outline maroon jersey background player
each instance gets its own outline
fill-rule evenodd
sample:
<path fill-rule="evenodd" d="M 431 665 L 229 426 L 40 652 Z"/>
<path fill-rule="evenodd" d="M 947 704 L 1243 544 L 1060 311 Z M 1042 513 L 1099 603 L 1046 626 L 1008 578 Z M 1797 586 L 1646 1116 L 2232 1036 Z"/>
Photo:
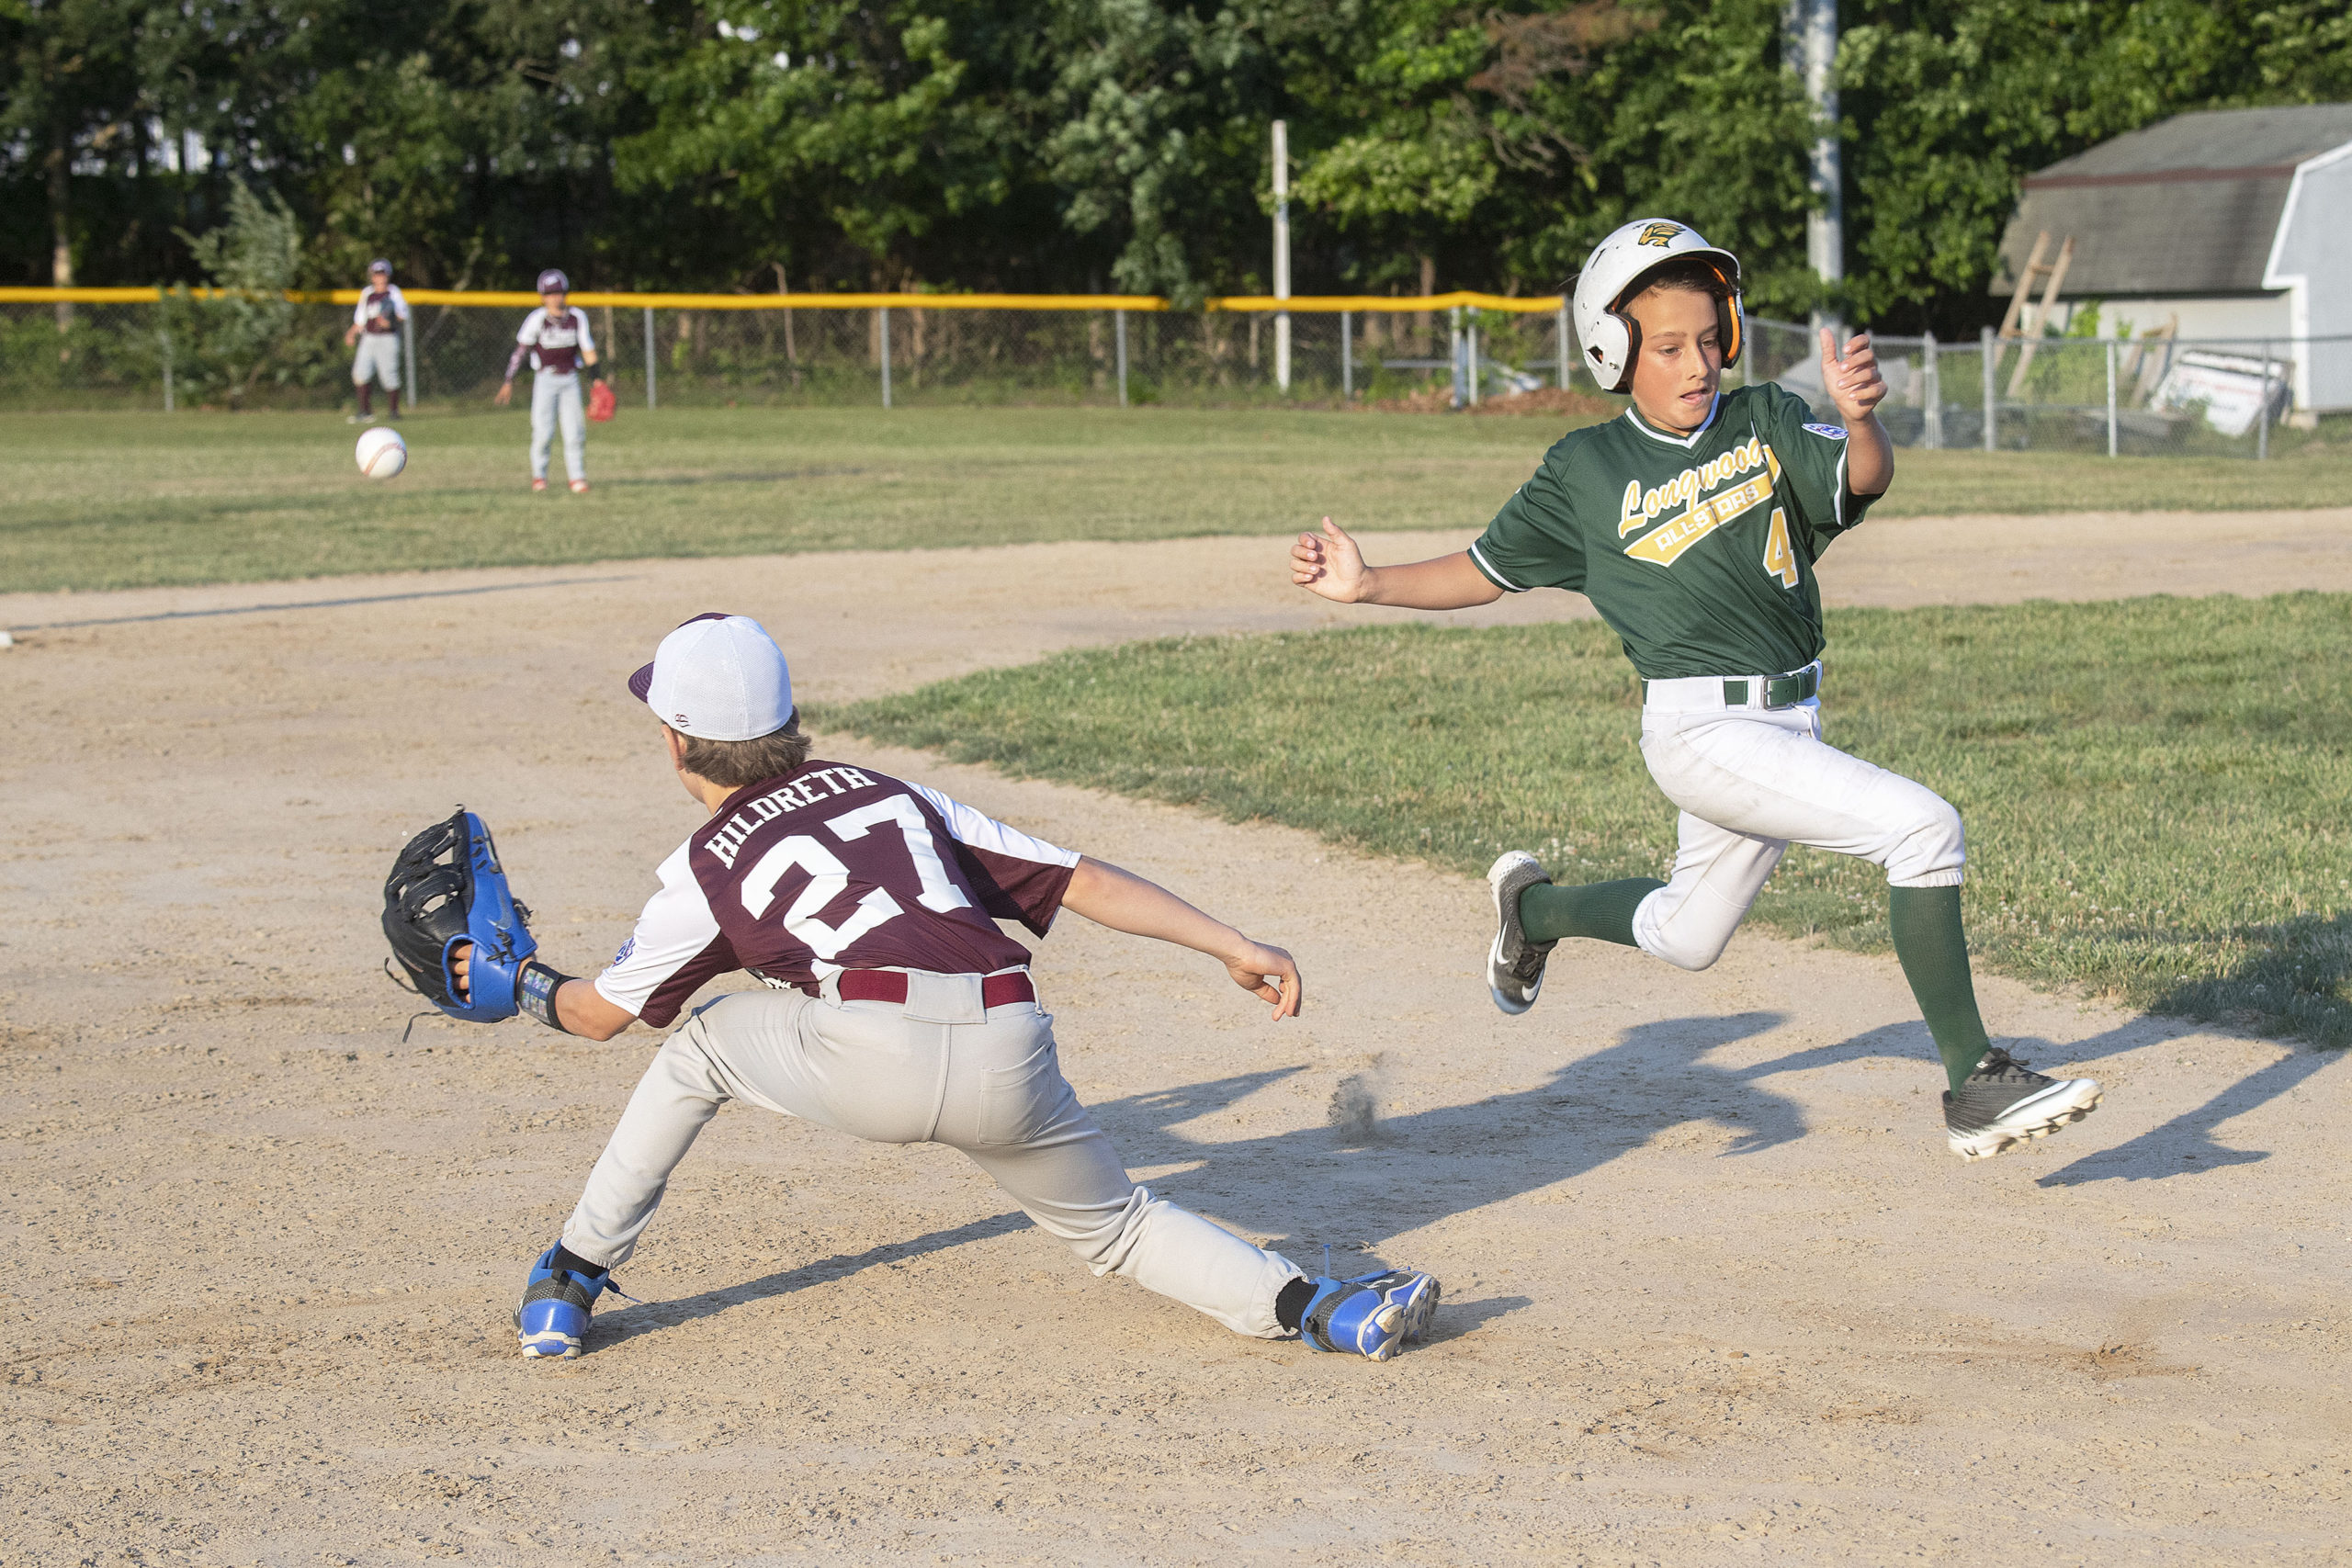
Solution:
<path fill-rule="evenodd" d="M 401 291 L 391 282 L 390 263 L 380 258 L 370 264 L 368 285 L 361 294 L 345 335 L 346 345 L 356 348 L 351 374 L 359 404 L 350 423 L 373 420 L 371 395 L 373 384 L 380 383 L 390 394 L 390 417 L 399 419 L 401 384 L 401 325 L 410 320 L 410 309 Z"/>
<path fill-rule="evenodd" d="M 574 494 L 589 490 L 585 470 L 585 426 L 578 370 L 584 366 L 600 380 L 603 374 L 586 313 L 568 304 L 568 278 L 560 270 L 549 268 L 539 276 L 537 287 L 543 304 L 526 317 L 493 402 L 503 408 L 512 398 L 514 378 L 527 359 L 534 371 L 530 457 L 534 492 L 547 490 L 550 447 L 559 425 L 561 429 L 570 488 Z"/>

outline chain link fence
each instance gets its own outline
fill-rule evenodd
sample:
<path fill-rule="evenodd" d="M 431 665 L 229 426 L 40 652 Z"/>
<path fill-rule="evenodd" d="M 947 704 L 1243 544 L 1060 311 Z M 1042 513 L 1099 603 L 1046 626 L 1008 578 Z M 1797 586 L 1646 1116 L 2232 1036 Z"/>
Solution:
<path fill-rule="evenodd" d="M 2336 387 L 2352 402 L 2352 338 L 2182 340 L 2174 338 L 2000 340 L 1988 330 L 1973 342 L 1876 334 L 1873 341 L 1890 391 L 1879 415 L 1897 445 L 1927 448 L 2064 452 L 2124 456 L 2218 456 L 2262 458 L 2327 441 L 2309 406 L 2313 395 Z M 1779 382 L 1805 396 L 1826 415 L 1833 411 L 1822 389 L 1817 333 L 1806 325 L 1752 320 L 1752 376 Z"/>
<path fill-rule="evenodd" d="M 1460 408 L 1546 387 L 1582 386 L 1566 311 L 1545 301 L 1509 310 L 1400 303 L 1378 310 L 1226 308 L 1201 311 L 906 306 L 740 309 L 584 305 L 608 375 L 624 399 L 649 406 L 1029 405 L 1331 406 L 1368 402 Z M 2352 387 L 2352 340 L 1995 340 L 1989 332 L 1973 343 L 1883 335 L 1874 339 L 1891 392 L 1880 414 L 1898 445 L 1931 448 L 2268 457 L 2314 439 L 2304 408 L 2312 388 Z M 347 306 L 170 294 L 130 302 L 0 304 L 0 409 L 333 408 L 352 402 Z M 401 345 L 408 400 L 444 410 L 490 409 L 524 308 L 420 303 Z M 1728 382 L 1779 380 L 1826 413 L 1814 328 L 1750 317 L 1747 354 Z"/>
<path fill-rule="evenodd" d="M 584 305 L 605 373 L 624 398 L 652 406 L 922 404 L 1313 404 L 1397 397 L 1461 381 L 1466 344 L 1480 344 L 1478 382 L 1499 390 L 1552 381 L 1558 359 L 1553 317 L 1452 309 L 1390 313 L 930 308 L 701 309 Z M 332 408 L 352 401 L 345 306 L 165 297 L 161 301 L 0 305 L 0 408 L 25 409 Z M 402 346 L 407 400 L 440 409 L 490 408 L 525 309 L 415 304 Z M 1288 386 L 1283 384 L 1283 315 L 1287 314 Z"/>

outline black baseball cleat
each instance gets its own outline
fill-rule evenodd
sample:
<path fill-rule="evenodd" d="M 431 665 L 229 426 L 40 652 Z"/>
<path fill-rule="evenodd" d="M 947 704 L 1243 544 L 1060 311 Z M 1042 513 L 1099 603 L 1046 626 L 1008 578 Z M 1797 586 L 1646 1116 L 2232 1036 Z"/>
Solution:
<path fill-rule="evenodd" d="M 1487 977 L 1492 1001 L 1505 1014 L 1521 1015 L 1532 1008 L 1542 987 L 1545 964 L 1557 941 L 1532 942 L 1526 938 L 1519 912 L 1520 897 L 1529 886 L 1551 884 L 1550 876 L 1532 854 L 1516 851 L 1504 853 L 1492 865 L 1487 876 L 1495 905 L 1498 928 L 1487 962 Z"/>
<path fill-rule="evenodd" d="M 2058 1079 L 2029 1070 L 2027 1065 L 1996 1045 L 1983 1057 L 1959 1091 L 1947 1091 L 1943 1097 L 1950 1148 L 1966 1161 L 1995 1156 L 2022 1143 L 2048 1135 L 2087 1116 L 2102 1101 L 2100 1084 L 2087 1078 Z"/>

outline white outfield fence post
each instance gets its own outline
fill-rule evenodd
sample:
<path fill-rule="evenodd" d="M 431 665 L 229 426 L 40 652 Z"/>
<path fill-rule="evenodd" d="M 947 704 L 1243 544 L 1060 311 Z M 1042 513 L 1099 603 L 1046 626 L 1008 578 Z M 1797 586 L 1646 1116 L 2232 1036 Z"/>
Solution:
<path fill-rule="evenodd" d="M 1451 371 L 1453 407 L 1465 407 L 1466 396 L 1464 385 L 1465 376 L 1463 357 L 1464 346 L 1462 336 L 1462 311 L 1459 306 L 1449 309 L 1448 314 L 1449 334 L 1449 357 Z"/>
<path fill-rule="evenodd" d="M 1343 401 L 1352 400 L 1352 361 L 1351 312 L 1343 310 L 1339 314 L 1341 378 Z"/>
<path fill-rule="evenodd" d="M 650 411 L 657 406 L 656 387 L 656 333 L 654 309 L 649 305 L 643 310 L 643 335 L 644 341 L 646 407 Z"/>
<path fill-rule="evenodd" d="M 2111 459 L 2118 443 L 2114 438 L 2114 339 L 2108 339 L 2108 455 Z"/>
<path fill-rule="evenodd" d="M 1569 318 L 1568 297 L 1564 293 L 1555 319 L 1555 345 L 1556 362 L 1555 383 L 1560 389 L 1566 389 L 1569 385 L 1569 373 L 1573 362 L 1569 351 Z"/>
<path fill-rule="evenodd" d="M 887 411 L 892 407 L 890 325 L 890 310 L 886 307 L 877 310 L 881 400 L 882 407 Z"/>
<path fill-rule="evenodd" d="M 162 353 L 163 408 L 167 414 L 175 412 L 174 355 L 173 340 L 169 330 L 159 333 Z"/>
<path fill-rule="evenodd" d="M 1128 390 L 1128 348 L 1126 311 L 1123 309 L 1114 310 L 1118 395 L 1119 406 L 1124 409 L 1129 406 Z"/>
<path fill-rule="evenodd" d="M 1996 333 L 1988 326 L 1981 329 L 1980 344 L 1983 387 L 1982 393 L 1983 413 L 1983 449 L 1989 454 L 1996 450 Z"/>
<path fill-rule="evenodd" d="M 1291 296 L 1286 120 L 1275 119 L 1272 126 L 1272 193 L 1275 204 L 1273 239 L 1273 290 L 1278 302 L 1286 302 Z M 1276 380 L 1280 389 L 1286 394 L 1291 388 L 1291 316 L 1287 309 L 1279 304 L 1274 315 L 1274 350 Z"/>
<path fill-rule="evenodd" d="M 2256 460 L 2267 460 L 2270 418 L 2269 396 L 2271 385 L 2271 365 L 2272 343 L 2266 339 L 2261 345 L 2261 400 L 2256 415 Z"/>
<path fill-rule="evenodd" d="M 1932 331 L 1923 333 L 1922 351 L 1922 368 L 1925 395 L 1925 410 L 1923 418 L 1922 446 L 1927 449 L 1941 449 L 1943 446 L 1939 346 Z"/>
<path fill-rule="evenodd" d="M 417 374 L 413 320 L 404 320 L 400 322 L 409 404 L 412 412 L 416 410 L 420 394 Z"/>

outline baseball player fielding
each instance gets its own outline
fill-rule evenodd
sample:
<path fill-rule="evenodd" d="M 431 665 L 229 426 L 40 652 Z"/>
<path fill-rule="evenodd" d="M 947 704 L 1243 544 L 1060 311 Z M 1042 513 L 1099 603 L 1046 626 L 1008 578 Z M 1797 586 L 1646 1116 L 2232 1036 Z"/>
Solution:
<path fill-rule="evenodd" d="M 401 327 L 411 320 L 411 310 L 401 289 L 392 283 L 390 262 L 379 257 L 369 265 L 368 283 L 356 306 L 352 323 L 345 332 L 345 344 L 356 350 L 351 374 L 357 401 L 356 412 L 348 418 L 351 423 L 372 423 L 375 417 L 372 407 L 372 387 L 379 383 L 388 392 L 388 415 L 396 422 L 401 416 Z"/>
<path fill-rule="evenodd" d="M 603 374 L 586 311 L 568 304 L 569 277 L 560 269 L 549 268 L 538 275 L 536 286 L 543 303 L 527 314 L 520 327 L 493 403 L 504 408 L 511 400 L 514 378 L 526 361 L 534 374 L 531 405 L 531 489 L 535 493 L 547 491 L 551 446 L 560 424 L 570 491 L 582 494 L 590 489 L 585 470 L 585 424 L 580 371 L 584 367 L 601 388 Z"/>
<path fill-rule="evenodd" d="M 1427 1334 L 1441 1288 L 1428 1273 L 1399 1269 L 1322 1279 L 1138 1186 L 1060 1072 L 1050 1017 L 1040 1009 L 1025 948 L 998 927 L 1004 919 L 1044 936 L 1060 910 L 1207 953 L 1280 1021 L 1298 1013 L 1303 983 L 1290 953 L 1248 937 L 1139 876 L 1030 837 L 930 788 L 865 767 L 815 760 L 797 728 L 786 660 L 756 621 L 710 613 L 678 626 L 629 684 L 658 719 L 670 764 L 707 818 L 659 868 L 660 885 L 614 962 L 591 982 L 544 964 L 480 818 L 461 809 L 404 849 L 386 888 L 385 933 L 419 989 L 452 1018 L 492 1022 L 523 1012 L 564 1032 L 607 1041 L 638 1021 L 667 1027 L 707 982 L 741 969 L 770 987 L 707 1002 L 659 1050 L 592 1172 L 568 1225 L 529 1268 L 515 1321 L 524 1355 L 569 1359 L 581 1353 L 595 1303 L 637 1248 L 675 1168 L 721 1104 L 735 1099 L 878 1143 L 939 1142 L 961 1150 L 1098 1275 L 1118 1273 L 1244 1334 L 1384 1360 Z"/>
<path fill-rule="evenodd" d="M 1949 1146 L 1966 1160 L 1994 1156 L 2084 1118 L 2100 1102 L 2097 1082 L 2041 1076 L 1988 1039 L 1976 1003 L 1961 916 L 1965 840 L 1958 812 L 1928 787 L 1840 751 L 1823 739 L 1824 633 L 1815 564 L 1831 541 L 1858 525 L 1894 479 L 1894 448 L 1874 411 L 1887 391 L 1868 337 L 1821 333 L 1822 376 L 1843 423 L 1817 423 L 1804 400 L 1771 383 L 1723 390 L 1722 373 L 1743 351 L 1739 262 L 1679 221 L 1644 219 L 1617 229 L 1594 250 L 1575 284 L 1571 307 L 1589 370 L 1601 387 L 1633 398 L 1621 418 L 1564 436 L 1467 550 L 1410 564 L 1374 568 L 1330 519 L 1292 548 L 1294 582 L 1332 601 L 1452 610 L 1543 587 L 1583 592 L 1619 637 L 1643 684 L 1642 755 L 1656 784 L 1680 812 L 1672 876 L 1560 887 L 1531 853 L 1504 853 L 1487 874 L 1497 923 L 1487 968 L 1491 997 L 1505 1013 L 1524 1013 L 1538 998 L 1549 953 L 1566 937 L 1621 942 L 1691 971 L 1713 965 L 1792 842 L 1858 856 L 1885 868 L 1895 952 L 1948 1072 L 1943 1103 Z"/>

